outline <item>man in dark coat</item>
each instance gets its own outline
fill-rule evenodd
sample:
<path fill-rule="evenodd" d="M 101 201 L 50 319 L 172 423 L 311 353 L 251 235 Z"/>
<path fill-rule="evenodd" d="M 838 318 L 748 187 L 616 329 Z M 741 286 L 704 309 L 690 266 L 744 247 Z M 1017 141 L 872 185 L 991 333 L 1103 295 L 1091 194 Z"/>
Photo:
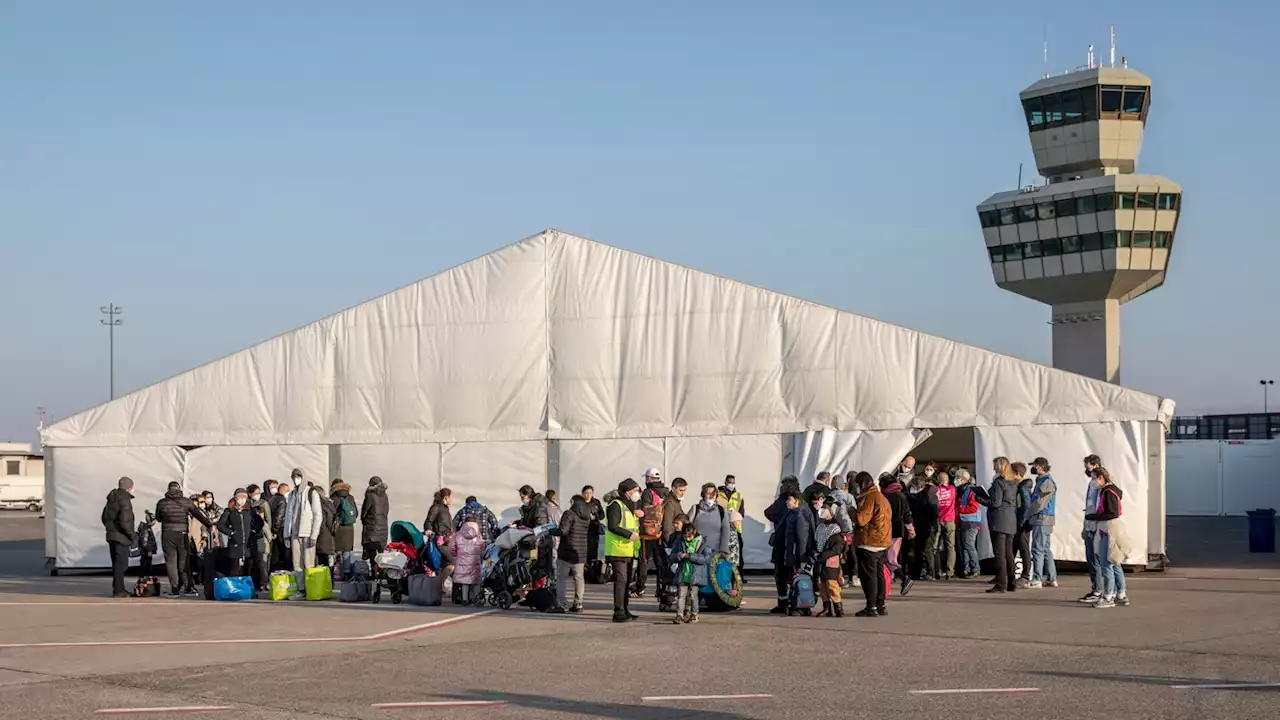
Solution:
<path fill-rule="evenodd" d="M 389 527 L 388 517 L 389 513 L 389 503 L 386 486 L 380 477 L 372 476 L 362 502 L 361 517 L 362 528 L 361 537 L 364 561 L 372 562 L 375 556 L 383 550 L 388 539 Z"/>
<path fill-rule="evenodd" d="M 518 490 L 521 501 L 520 519 L 515 524 L 532 529 L 551 522 L 549 504 L 544 494 L 536 492 L 530 485 L 524 485 Z M 542 573 L 542 576 L 553 577 L 555 564 L 553 558 L 554 536 L 548 533 L 539 540 L 537 551 L 537 558 L 530 570 L 535 573 Z"/>
<path fill-rule="evenodd" d="M 891 509 L 892 516 L 891 525 L 892 544 L 886 555 L 887 564 L 894 576 L 899 578 L 901 582 L 900 595 L 907 596 L 914 584 L 904 568 L 898 561 L 900 551 L 904 542 L 915 537 L 914 519 L 909 502 L 903 492 L 903 487 L 900 481 L 890 474 L 887 473 L 881 476 L 879 483 L 883 494 Z"/>
<path fill-rule="evenodd" d="M 247 490 L 243 488 L 236 488 L 234 497 L 220 517 L 218 525 L 228 556 L 232 562 L 230 575 L 243 577 L 248 567 L 247 561 L 253 558 L 259 541 L 263 536 L 264 521 L 250 506 Z M 255 587 L 260 587 L 266 583 L 262 578 L 255 578 Z"/>
<path fill-rule="evenodd" d="M 191 499 L 185 496 L 180 483 L 175 481 L 169 483 L 166 493 L 156 504 L 155 516 L 161 525 L 161 545 L 166 561 L 166 568 L 171 590 L 168 595 L 175 598 L 183 594 L 194 596 L 198 593 L 189 586 L 184 594 L 182 591 L 183 582 L 187 575 L 189 541 L 189 520 L 194 519 L 206 528 L 212 527 L 212 524 Z"/>
<path fill-rule="evenodd" d="M 582 496 L 592 512 L 592 518 L 588 538 L 586 562 L 590 562 L 600 559 L 600 543 L 604 530 L 603 523 L 605 519 L 605 511 L 600 499 L 594 496 L 594 489 L 592 485 L 587 485 L 582 488 Z"/>
<path fill-rule="evenodd" d="M 272 541 L 271 560 L 271 569 L 276 570 L 288 570 L 292 568 L 291 554 L 288 542 L 286 538 L 285 518 L 288 500 L 287 496 L 291 489 L 290 483 L 277 483 L 275 492 L 271 494 L 267 501 L 271 517 L 271 526 L 274 537 Z"/>
<path fill-rule="evenodd" d="M 109 493 L 101 516 L 111 560 L 113 577 L 113 597 L 117 598 L 130 597 L 124 586 L 124 576 L 128 566 L 129 553 L 136 537 L 136 526 L 132 503 L 134 483 L 129 477 L 121 477 L 118 481 L 118 487 Z"/>

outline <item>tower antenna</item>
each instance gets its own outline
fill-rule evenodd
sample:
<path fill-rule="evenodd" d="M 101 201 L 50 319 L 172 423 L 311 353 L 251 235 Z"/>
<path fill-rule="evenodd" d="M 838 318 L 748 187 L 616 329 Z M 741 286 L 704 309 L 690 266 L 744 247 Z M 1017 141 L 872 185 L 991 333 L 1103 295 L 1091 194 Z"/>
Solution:
<path fill-rule="evenodd" d="M 1050 77 L 1049 58 L 1047 36 L 1047 24 L 1045 24 L 1042 29 L 1043 43 L 1043 57 L 1044 69 L 1043 78 L 1047 79 Z"/>
<path fill-rule="evenodd" d="M 1114 25 L 1110 25 L 1110 52 L 1109 59 L 1110 67 L 1115 68 L 1115 34 Z"/>

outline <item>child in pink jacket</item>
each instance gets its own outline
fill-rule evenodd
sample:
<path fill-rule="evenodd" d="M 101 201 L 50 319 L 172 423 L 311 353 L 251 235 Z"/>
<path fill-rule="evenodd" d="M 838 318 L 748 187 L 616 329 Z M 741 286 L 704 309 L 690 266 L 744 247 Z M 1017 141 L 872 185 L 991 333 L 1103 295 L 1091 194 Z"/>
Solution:
<path fill-rule="evenodd" d="M 481 564 L 487 544 L 481 534 L 478 523 L 466 520 L 450 540 L 450 547 L 456 562 L 456 568 L 453 577 L 455 588 L 461 588 L 455 592 L 455 599 L 460 593 L 461 604 L 468 604 L 478 596 L 479 585 L 481 581 Z"/>

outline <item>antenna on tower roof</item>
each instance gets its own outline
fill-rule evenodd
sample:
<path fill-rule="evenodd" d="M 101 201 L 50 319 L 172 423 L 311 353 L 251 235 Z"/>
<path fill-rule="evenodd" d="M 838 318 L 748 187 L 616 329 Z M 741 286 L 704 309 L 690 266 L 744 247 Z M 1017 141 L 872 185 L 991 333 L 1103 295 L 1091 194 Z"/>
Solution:
<path fill-rule="evenodd" d="M 1094 57 L 1094 47 L 1091 43 L 1088 47 L 1087 56 L 1087 67 L 1092 70 L 1095 66 Z"/>
<path fill-rule="evenodd" d="M 1042 29 L 1043 45 L 1043 55 L 1044 69 L 1043 78 L 1047 79 L 1050 77 L 1049 60 L 1047 36 L 1047 24 L 1045 24 Z"/>
<path fill-rule="evenodd" d="M 1114 25 L 1110 25 L 1110 58 L 1109 56 L 1110 67 L 1115 68 L 1115 34 Z"/>

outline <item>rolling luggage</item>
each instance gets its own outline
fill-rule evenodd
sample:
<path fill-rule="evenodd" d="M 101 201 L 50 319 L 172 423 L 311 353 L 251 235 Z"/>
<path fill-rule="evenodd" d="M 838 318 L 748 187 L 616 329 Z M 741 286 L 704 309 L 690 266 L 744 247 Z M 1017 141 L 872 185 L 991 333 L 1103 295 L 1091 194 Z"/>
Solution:
<path fill-rule="evenodd" d="M 436 575 L 416 574 L 408 577 L 408 597 L 410 604 L 425 606 L 442 606 L 442 582 L 440 577 Z"/>

